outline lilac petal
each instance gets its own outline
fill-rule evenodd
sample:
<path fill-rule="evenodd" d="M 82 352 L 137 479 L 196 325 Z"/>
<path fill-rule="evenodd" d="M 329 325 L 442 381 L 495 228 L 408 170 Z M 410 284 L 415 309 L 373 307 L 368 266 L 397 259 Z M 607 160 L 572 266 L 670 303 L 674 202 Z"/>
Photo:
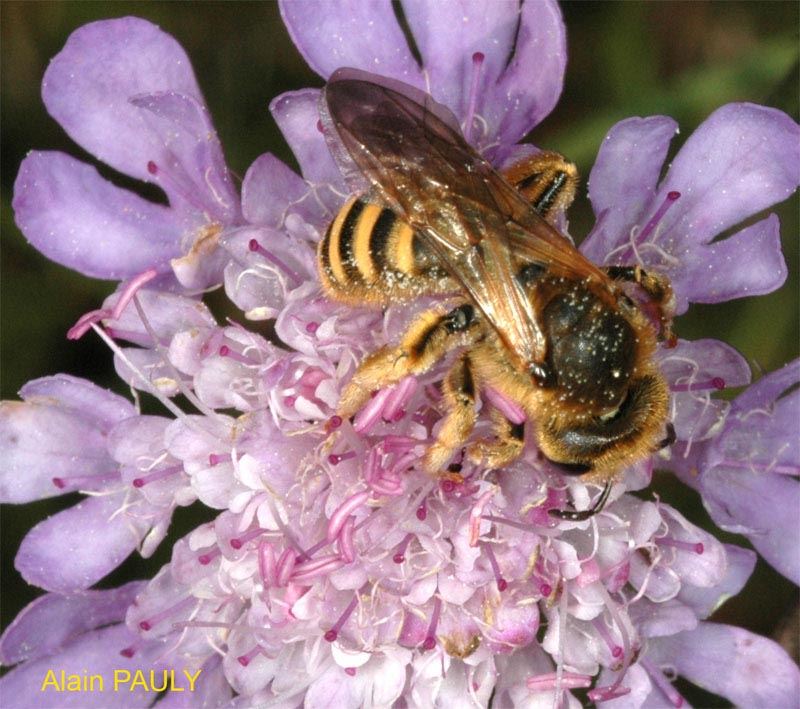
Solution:
<path fill-rule="evenodd" d="M 299 162 L 303 177 L 313 183 L 329 183 L 344 187 L 341 175 L 329 151 L 323 135 L 319 130 L 320 118 L 318 109 L 320 93 L 316 88 L 283 93 L 270 102 L 270 110 L 278 126 Z"/>
<path fill-rule="evenodd" d="M 787 275 L 787 267 L 781 251 L 780 225 L 778 217 L 774 213 L 763 220 L 739 231 L 722 241 L 713 243 L 700 249 L 696 256 L 681 258 L 681 268 L 669 270 L 672 285 L 676 295 L 678 313 L 685 312 L 688 302 L 717 303 L 741 297 L 766 294 L 775 290 L 783 284 Z"/>
<path fill-rule="evenodd" d="M 148 171 L 169 196 L 171 205 L 207 214 L 209 218 L 225 224 L 235 221 L 240 217 L 239 200 L 227 169 L 219 140 L 216 134 L 207 108 L 202 101 L 192 96 L 171 91 L 143 95 L 132 98 L 131 103 L 145 111 L 145 122 L 155 136 L 160 137 L 161 145 L 157 153 L 143 154 Z"/>
<path fill-rule="evenodd" d="M 119 188 L 102 178 L 94 168 L 64 154 L 55 152 L 32 152 L 23 161 L 15 183 L 13 205 L 16 223 L 29 241 L 48 258 L 88 276 L 118 280 L 138 274 L 152 266 L 162 270 L 169 269 L 169 259 L 180 254 L 180 238 L 184 227 L 169 208 L 149 202 L 128 191 Z"/>
<path fill-rule="evenodd" d="M 84 632 L 125 619 L 127 608 L 144 586 L 144 582 L 134 581 L 116 589 L 106 590 L 95 590 L 69 596 L 50 594 L 38 598 L 24 608 L 7 628 L 0 639 L 0 662 L 7 665 L 55 654 Z"/>
<path fill-rule="evenodd" d="M 49 112 L 75 141 L 99 159 L 126 174 L 146 180 L 153 180 L 147 169 L 148 160 L 164 163 L 165 146 L 160 135 L 152 133 L 145 120 L 146 113 L 129 102 L 132 96 L 163 91 L 179 92 L 203 103 L 189 60 L 181 46 L 170 36 L 151 23 L 135 17 L 89 23 L 72 33 L 62 51 L 52 60 L 45 74 L 42 90 L 43 98 Z"/>
<path fill-rule="evenodd" d="M 60 654 L 41 658 L 24 664 L 12 670 L 0 680 L 0 693 L 4 709 L 25 709 L 35 706 L 57 706 L 61 708 L 89 709 L 95 707 L 103 709 L 120 704 L 120 694 L 124 691 L 124 707 L 150 707 L 156 693 L 144 689 L 141 683 L 137 686 L 125 685 L 114 690 L 114 670 L 127 670 L 132 677 L 138 669 L 145 674 L 152 668 L 153 654 L 137 653 L 132 659 L 121 656 L 119 651 L 133 644 L 139 639 L 130 632 L 124 624 L 118 624 L 81 635 Z M 94 686 L 94 691 L 58 691 L 51 683 L 43 689 L 43 683 L 47 678 L 60 682 L 61 671 L 80 678 L 98 674 L 103 678 L 102 689 L 97 681 Z"/>
<path fill-rule="evenodd" d="M 15 566 L 27 582 L 53 592 L 68 593 L 88 588 L 118 566 L 133 551 L 144 536 L 144 523 L 118 512 L 124 503 L 124 492 L 116 494 L 85 499 L 75 506 L 50 517 L 33 527 L 22 541 L 15 560 Z"/>
<path fill-rule="evenodd" d="M 89 381 L 66 374 L 59 374 L 34 380 L 25 384 L 20 391 L 20 396 L 27 402 L 35 403 L 40 396 L 45 400 L 41 403 L 54 404 L 72 409 L 74 415 L 79 414 L 102 432 L 107 433 L 116 423 L 137 413 L 133 404 L 126 399 Z"/>
<path fill-rule="evenodd" d="M 0 464 L 0 501 L 20 503 L 52 496 L 74 489 L 95 489 L 106 484 L 116 476 L 116 467 L 106 452 L 106 434 L 117 422 L 135 414 L 135 408 L 124 399 L 83 380 L 65 374 L 31 381 L 22 388 L 21 395 L 27 403 L 3 402 L 0 406 L 0 440 L 5 453 Z M 61 478 L 62 484 L 57 487 L 53 478 Z"/>
<path fill-rule="evenodd" d="M 161 695 L 157 705 L 161 709 L 195 709 L 199 707 L 229 707 L 233 692 L 232 688 L 223 671 L 222 660 L 219 656 L 215 654 L 203 664 L 202 669 L 195 685 L 195 690 L 182 692 L 169 691 Z M 187 672 L 193 671 L 187 668 Z"/>
<path fill-rule="evenodd" d="M 409 49 L 403 32 L 398 23 L 390 3 L 355 0 L 341 0 L 335 3 L 320 3 L 313 0 L 282 0 L 279 4 L 281 15 L 293 42 L 311 68 L 326 79 L 338 68 L 345 66 L 366 69 L 422 87 L 422 75 Z"/>
<path fill-rule="evenodd" d="M 678 128 L 674 120 L 660 115 L 646 118 L 629 118 L 613 126 L 602 143 L 588 181 L 588 192 L 598 224 L 581 246 L 582 253 L 601 264 L 614 249 L 627 243 L 631 227 L 641 222 L 642 215 L 655 194 L 662 168 L 670 143 Z"/>
<path fill-rule="evenodd" d="M 678 596 L 678 601 L 692 608 L 693 613 L 699 618 L 706 618 L 716 611 L 727 599 L 736 595 L 740 592 L 749 578 L 755 566 L 757 555 L 749 549 L 724 544 L 727 561 L 727 566 L 724 578 L 716 586 L 705 588 L 684 583 Z"/>
<path fill-rule="evenodd" d="M 796 359 L 783 367 L 763 377 L 735 399 L 732 406 L 732 413 L 743 413 L 756 408 L 764 408 L 770 405 L 787 390 L 797 384 L 800 380 L 800 359 Z"/>
<path fill-rule="evenodd" d="M 800 127 L 782 111 L 751 104 L 727 104 L 714 112 L 693 134 L 678 153 L 661 187 L 653 206 L 657 207 L 668 192 L 675 190 L 681 193 L 680 204 L 665 217 L 663 229 L 688 243 L 707 243 L 715 236 L 753 214 L 789 197 L 800 183 Z"/>
<path fill-rule="evenodd" d="M 787 476 L 757 473 L 744 469 L 719 465 L 702 473 L 700 488 L 704 503 L 714 521 L 723 529 L 745 534 L 759 553 L 778 571 L 800 585 L 800 529 L 797 512 L 800 507 L 800 481 Z"/>
<path fill-rule="evenodd" d="M 248 223 L 277 229 L 283 226 L 283 221 L 290 206 L 302 201 L 309 192 L 309 186 L 286 165 L 272 154 L 266 153 L 258 157 L 248 169 L 242 185 L 242 206 L 245 219 Z M 315 203 L 312 199 L 306 199 L 312 209 Z"/>
<path fill-rule="evenodd" d="M 795 707 L 800 693 L 800 671 L 783 649 L 774 642 L 743 629 L 714 623 L 703 622 L 696 629 L 660 639 L 652 644 L 649 654 L 654 662 L 675 668 L 678 674 L 704 689 L 727 698 L 736 706 L 749 707 Z"/>

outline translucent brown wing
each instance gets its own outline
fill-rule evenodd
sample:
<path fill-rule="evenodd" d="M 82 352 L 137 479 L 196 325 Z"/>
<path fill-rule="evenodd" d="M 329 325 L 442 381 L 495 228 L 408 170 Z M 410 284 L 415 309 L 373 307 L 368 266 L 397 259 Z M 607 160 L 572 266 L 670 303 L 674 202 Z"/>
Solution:
<path fill-rule="evenodd" d="M 557 275 L 604 284 L 609 279 L 578 252 L 570 242 L 544 221 L 512 186 L 462 138 L 454 116 L 425 93 L 408 85 L 352 69 L 340 69 L 331 76 L 324 93 L 323 120 L 333 126 L 350 158 L 371 183 L 382 199 L 420 233 L 442 264 L 470 296 L 513 353 L 526 365 L 545 361 L 546 342 L 529 299 L 515 276 L 521 263 L 536 261 Z"/>

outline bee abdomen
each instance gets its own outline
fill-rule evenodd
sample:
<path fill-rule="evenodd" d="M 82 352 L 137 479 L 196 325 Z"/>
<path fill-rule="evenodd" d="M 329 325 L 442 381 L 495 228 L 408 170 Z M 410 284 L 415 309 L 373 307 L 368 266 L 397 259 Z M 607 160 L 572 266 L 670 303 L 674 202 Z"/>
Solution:
<path fill-rule="evenodd" d="M 429 290 L 431 279 L 444 278 L 444 272 L 433 263 L 431 255 L 414 229 L 389 209 L 357 197 L 349 200 L 342 208 L 328 229 L 317 249 L 322 283 L 330 293 L 340 299 L 356 301 L 366 299 L 393 297 L 410 297 Z"/>

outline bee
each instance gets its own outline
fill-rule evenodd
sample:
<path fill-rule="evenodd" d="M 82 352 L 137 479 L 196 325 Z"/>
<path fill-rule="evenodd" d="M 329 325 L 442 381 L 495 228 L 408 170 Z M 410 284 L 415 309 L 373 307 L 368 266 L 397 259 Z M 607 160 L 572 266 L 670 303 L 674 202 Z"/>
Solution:
<path fill-rule="evenodd" d="M 667 279 L 636 267 L 599 267 L 587 260 L 553 224 L 575 195 L 577 174 L 574 166 L 556 153 L 540 153 L 500 173 L 466 142 L 452 113 L 418 88 L 353 69 L 339 69 L 324 88 L 321 110 L 324 123 L 336 133 L 331 147 L 348 174 L 359 174 L 368 181 L 369 191 L 346 201 L 318 245 L 318 267 L 324 290 L 333 299 L 347 303 L 381 306 L 429 295 L 445 296 L 446 305 L 421 313 L 395 345 L 383 347 L 365 358 L 340 396 L 338 415 L 352 417 L 376 390 L 427 371 L 451 352 L 457 357 L 442 381 L 444 419 L 435 441 L 427 448 L 422 465 L 432 474 L 442 474 L 453 455 L 464 446 L 470 459 L 497 469 L 519 457 L 525 444 L 525 425 L 492 406 L 492 437 L 467 443 L 477 419 L 476 396 L 488 386 L 524 410 L 534 442 L 543 455 L 567 473 L 606 487 L 589 512 L 555 512 L 564 519 L 583 519 L 600 509 L 621 470 L 667 444 L 668 387 L 653 359 L 660 330 L 668 336 L 674 299 Z M 657 324 L 645 311 L 656 310 Z"/>

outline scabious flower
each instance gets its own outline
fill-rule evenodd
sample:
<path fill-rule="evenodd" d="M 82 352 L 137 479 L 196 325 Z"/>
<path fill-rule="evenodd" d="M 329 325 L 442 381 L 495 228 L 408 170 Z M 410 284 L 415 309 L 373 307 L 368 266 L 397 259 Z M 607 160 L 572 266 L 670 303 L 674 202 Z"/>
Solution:
<path fill-rule="evenodd" d="M 799 468 L 788 417 L 796 406 L 796 366 L 755 384 L 731 404 L 711 396 L 718 389 L 749 384 L 750 371 L 740 354 L 718 340 L 682 341 L 657 355 L 672 392 L 670 419 L 679 442 L 663 457 L 654 457 L 626 470 L 602 513 L 580 523 L 551 516 L 550 509 L 589 508 L 593 491 L 577 478 L 565 479 L 531 447 L 503 471 L 459 461 L 461 478 L 433 479 L 418 466 L 440 423 L 440 368 L 377 392 L 352 422 L 335 415 L 339 393 L 363 356 L 396 337 L 426 303 L 389 307 L 384 313 L 332 303 L 319 291 L 313 249 L 349 191 L 319 131 L 316 89 L 278 96 L 271 108 L 302 168 L 302 179 L 270 154 L 256 159 L 242 184 L 241 221 L 223 222 L 209 268 L 198 251 L 199 271 L 222 279 L 228 296 L 250 321 L 275 320 L 273 341 L 237 322 L 218 323 L 201 300 L 150 280 L 179 250 L 113 277 L 139 276 L 106 301 L 100 315 L 84 322 L 108 342 L 123 380 L 160 400 L 169 415 L 143 415 L 129 401 L 65 374 L 32 382 L 0 414 L 5 457 L 0 486 L 5 501 L 23 502 L 67 490 L 85 490 L 88 500 L 37 525 L 23 542 L 16 565 L 27 580 L 50 592 L 24 610 L 0 639 L 0 660 L 16 666 L 0 681 L 5 704 L 28 705 L 40 692 L 42 669 L 181 668 L 200 673 L 193 706 L 528 706 L 579 705 L 578 695 L 615 708 L 683 704 L 670 679 L 679 674 L 744 706 L 792 706 L 800 689 L 800 674 L 785 653 L 772 641 L 706 620 L 718 605 L 741 589 L 756 563 L 753 551 L 721 543 L 669 505 L 629 493 L 647 487 L 654 467 L 670 467 L 696 484 L 776 564 L 790 551 L 770 531 L 764 542 L 766 499 Z M 776 110 L 738 104 L 720 109 L 686 142 L 660 186 L 661 164 L 675 126 L 666 118 L 632 119 L 611 129 L 589 181 L 598 223 L 583 248 L 599 263 L 642 263 L 670 274 L 680 307 L 773 290 L 786 276 L 773 216 L 716 243 L 715 236 L 797 189 L 797 126 Z M 323 77 L 345 64 L 422 86 L 454 111 L 472 143 L 499 165 L 518 152 L 515 142 L 551 109 L 559 93 L 565 60 L 564 31 L 556 5 L 549 3 L 403 3 L 405 16 L 423 61 L 418 67 L 389 4 L 285 2 L 281 11 L 297 47 Z M 87 590 L 137 547 L 146 555 L 164 538 L 173 508 L 198 500 L 219 513 L 173 544 L 171 561 L 151 580 L 107 591 Z M 174 48 L 173 41 L 143 21 L 128 19 L 88 26 L 100 35 L 133 26 L 125 52 L 146 57 L 150 38 Z M 749 515 L 745 497 L 733 511 L 719 467 L 757 477 L 765 502 Z M 56 188 L 66 179 L 53 160 L 42 179 Z M 149 706 L 155 695 L 144 690 L 125 702 Z M 172 136 L 181 145 L 194 139 L 189 125 Z M 29 204 L 17 214 L 23 229 L 36 212 Z M 747 441 L 741 433 L 758 418 L 759 436 Z M 724 282 L 716 274 L 732 262 L 736 277 Z M 88 698 L 104 707 L 117 698 L 107 694 Z M 181 701 L 168 693 L 158 705 Z"/>

